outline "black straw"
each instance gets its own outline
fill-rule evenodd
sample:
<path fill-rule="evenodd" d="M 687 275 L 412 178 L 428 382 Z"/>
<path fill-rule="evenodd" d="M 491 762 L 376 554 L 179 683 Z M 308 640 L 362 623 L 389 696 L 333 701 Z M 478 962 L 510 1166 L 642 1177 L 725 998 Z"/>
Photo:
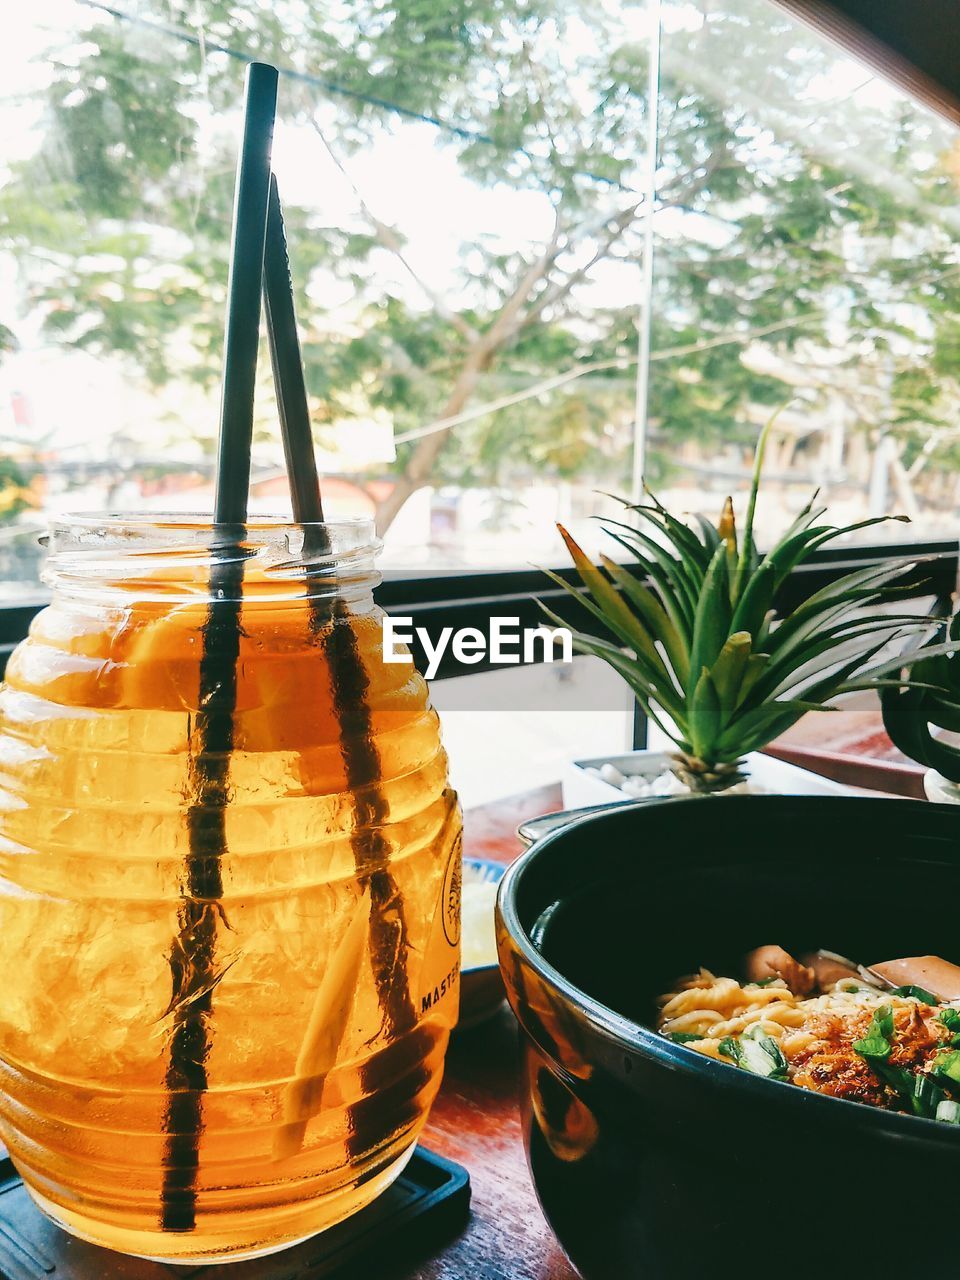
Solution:
<path fill-rule="evenodd" d="M 270 348 L 283 444 L 291 492 L 292 508 L 295 521 L 302 524 L 323 521 L 322 499 L 313 444 L 307 396 L 294 305 L 291 275 L 280 200 L 275 176 L 271 175 L 270 182 L 263 281 Z"/>
<path fill-rule="evenodd" d="M 243 142 L 237 170 L 224 351 L 219 442 L 213 519 L 219 524 L 243 524 L 247 514 L 255 381 L 257 361 L 272 141 L 277 99 L 278 73 L 275 67 L 262 63 L 251 63 L 247 70 Z"/>
<path fill-rule="evenodd" d="M 213 1030 L 213 993 L 222 972 L 217 952 L 220 928 L 229 928 L 221 900 L 223 892 L 222 859 L 227 854 L 226 815 L 234 737 L 245 557 L 243 542 L 247 508 L 272 136 L 276 107 L 278 72 L 269 65 L 253 63 L 247 72 L 244 130 L 238 166 L 229 280 L 214 521 L 230 530 L 213 538 L 208 607 L 202 630 L 198 701 L 190 737 L 187 822 L 189 849 L 182 868 L 176 932 L 170 949 L 171 997 L 167 1012 L 172 1024 L 165 1080 L 167 1090 L 160 1223 L 165 1232 L 188 1233 L 196 1229 L 200 1175 L 200 1152 Z"/>
<path fill-rule="evenodd" d="M 370 894 L 369 955 L 383 1024 L 389 1036 L 399 1042 L 361 1064 L 361 1098 L 347 1109 L 348 1151 L 353 1159 L 367 1154 L 387 1131 L 399 1102 L 386 1091 L 389 1082 L 396 1083 L 397 1053 L 413 1055 L 400 1088 L 409 1090 L 404 1102 L 417 1095 L 430 1075 L 422 1063 L 423 1046 L 411 1035 L 418 1020 L 406 968 L 410 945 L 402 895 L 389 866 L 393 851 L 384 829 L 390 821 L 390 805 L 382 784 L 382 765 L 373 727 L 368 676 L 344 600 L 330 600 L 323 573 L 307 573 L 311 631 L 323 647 L 330 668 L 343 762 L 355 812 L 351 843 L 359 886 Z M 288 256 L 276 179 L 271 180 L 264 279 L 268 330 L 294 518 L 305 526 L 304 558 L 331 554 L 327 529 L 309 522 L 322 521 L 322 507 L 296 323 Z M 302 1143 L 306 1125 L 304 1119 L 292 1127 Z M 322 1098 L 323 1082 L 313 1081 L 313 1097 Z"/>

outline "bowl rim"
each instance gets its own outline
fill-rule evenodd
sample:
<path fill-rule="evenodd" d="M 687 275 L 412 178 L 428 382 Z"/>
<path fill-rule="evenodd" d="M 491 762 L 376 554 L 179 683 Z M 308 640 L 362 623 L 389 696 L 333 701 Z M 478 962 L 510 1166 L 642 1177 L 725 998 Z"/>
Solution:
<path fill-rule="evenodd" d="M 498 924 L 509 936 L 512 944 L 538 975 L 552 985 L 601 1034 L 624 1048 L 644 1053 L 668 1068 L 705 1078 L 717 1085 L 750 1093 L 756 1091 L 785 1107 L 828 1106 L 837 1122 L 877 1130 L 890 1130 L 893 1137 L 910 1137 L 949 1144 L 960 1144 L 960 1125 L 879 1108 L 760 1077 L 692 1050 L 621 1014 L 582 990 L 543 956 L 520 921 L 516 900 L 518 886 L 535 861 L 572 829 L 605 820 L 609 813 L 649 810 L 652 803 L 665 805 L 745 802 L 754 804 L 787 799 L 795 801 L 812 797 L 785 797 L 776 795 L 695 797 L 678 796 L 614 803 L 607 809 L 585 814 L 545 834 L 513 861 L 499 883 L 496 907 Z M 886 803 L 886 797 L 822 796 L 813 799 L 834 804 Z M 899 803 L 922 810 L 954 808 L 917 800 L 903 800 Z M 524 1034 L 533 1039 L 522 1018 L 516 1013 Z M 513 991 L 505 975 L 508 998 Z"/>

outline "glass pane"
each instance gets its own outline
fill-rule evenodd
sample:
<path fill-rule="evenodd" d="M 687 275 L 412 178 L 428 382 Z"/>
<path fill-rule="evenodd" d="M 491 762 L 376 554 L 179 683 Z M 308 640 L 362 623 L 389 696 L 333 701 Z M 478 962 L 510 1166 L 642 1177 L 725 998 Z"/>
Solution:
<path fill-rule="evenodd" d="M 960 342 L 960 212 L 960 131 L 906 96 L 767 0 L 664 0 L 662 11 L 659 208 L 656 218 L 655 291 L 647 449 L 650 475 L 669 505 L 717 512 L 726 492 L 744 493 L 758 428 L 781 406 L 767 456 L 765 493 L 759 514 L 761 539 L 768 540 L 819 486 L 832 522 L 845 523 L 894 512 L 910 516 L 912 524 L 883 524 L 854 535 L 868 542 L 956 537 L 959 444 L 956 366 Z"/>
<path fill-rule="evenodd" d="M 343 6 L 210 0 L 174 7 L 152 0 L 122 16 L 93 6 L 51 2 L 9 29 L 3 52 L 0 265 L 12 304 L 1 319 L 0 591 L 36 589 L 35 535 L 49 512 L 70 509 L 210 510 L 230 215 L 244 63 L 253 56 L 283 68 L 274 158 L 286 215 L 313 418 L 329 515 L 376 512 L 386 538 L 386 565 L 401 568 L 558 562 L 557 518 L 587 537 L 589 515 L 612 506 L 597 490 L 629 491 L 633 455 L 637 346 L 651 4 L 545 0 L 513 7 L 359 3 Z M 266 346 L 261 353 L 251 507 L 281 512 L 288 502 Z"/>

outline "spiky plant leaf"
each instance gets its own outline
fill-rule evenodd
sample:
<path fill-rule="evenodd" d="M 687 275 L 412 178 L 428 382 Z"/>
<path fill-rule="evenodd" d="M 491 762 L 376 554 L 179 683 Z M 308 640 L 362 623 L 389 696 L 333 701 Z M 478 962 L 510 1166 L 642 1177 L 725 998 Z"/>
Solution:
<path fill-rule="evenodd" d="M 712 674 L 713 682 L 719 696 L 724 722 L 728 719 L 736 707 L 740 698 L 744 678 L 749 668 L 752 640 L 748 632 L 738 632 L 730 636 L 725 642 L 713 667 Z"/>
<path fill-rule="evenodd" d="M 770 657 L 768 653 L 761 652 L 751 654 L 747 661 L 736 705 L 737 708 L 743 706 L 750 695 L 755 685 L 769 665 Z"/>
<path fill-rule="evenodd" d="M 931 644 L 915 651 L 914 655 L 908 654 L 892 658 L 874 666 L 858 671 L 857 681 L 862 684 L 866 680 L 875 680 L 883 676 L 899 673 L 901 678 L 893 682 L 896 686 L 903 683 L 902 673 L 921 660 L 919 656 L 921 652 L 928 656 L 951 655 L 957 653 L 958 647 L 956 641 L 939 644 Z M 922 622 L 918 625 L 922 629 L 928 629 Z"/>
<path fill-rule="evenodd" d="M 705 576 L 696 611 L 690 654 L 690 673 L 687 684 L 688 693 L 693 694 L 702 677 L 700 672 L 711 667 L 718 658 L 721 650 L 730 633 L 731 619 L 729 581 L 726 550 L 725 545 L 719 545 L 714 553 Z"/>
<path fill-rule="evenodd" d="M 895 640 L 903 630 L 912 630 L 916 621 L 929 621 L 912 615 L 887 615 L 880 613 L 846 619 L 835 625 L 819 628 L 806 644 L 795 644 L 786 654 L 774 649 L 766 672 L 755 688 L 754 695 L 758 700 L 780 696 L 798 681 L 840 662 L 848 642 L 876 636 L 879 628 L 883 636 L 878 649 Z M 860 653 L 859 657 L 862 662 L 866 655 Z"/>
<path fill-rule="evenodd" d="M 639 530 L 616 520 L 601 521 L 606 532 L 618 542 L 625 546 L 656 582 L 662 576 L 663 581 L 661 600 L 669 612 L 671 602 L 682 612 L 688 633 L 692 634 L 693 618 L 695 613 L 699 588 L 702 584 L 702 573 L 691 577 L 690 568 L 677 556 L 669 552 L 653 539 Z M 624 534 L 613 534 L 612 529 L 624 530 Z"/>
<path fill-rule="evenodd" d="M 796 630 L 810 621 L 823 617 L 828 608 L 862 604 L 878 599 L 881 594 L 893 595 L 887 588 L 911 566 L 910 560 L 900 559 L 853 572 L 823 587 L 803 601 L 789 617 L 783 620 L 776 633 L 777 645 L 783 645 Z"/>
<path fill-rule="evenodd" d="M 694 751 L 699 758 L 705 759 L 706 755 L 721 729 L 723 722 L 722 705 L 709 670 L 704 666 L 696 683 L 690 703 L 689 730 L 688 735 Z"/>
<path fill-rule="evenodd" d="M 632 663 L 637 679 L 642 678 L 656 694 L 658 702 L 674 717 L 683 714 L 681 698 L 675 694 L 670 674 L 649 638 L 645 637 L 646 644 L 640 649 L 634 648 L 634 654 L 632 659 L 614 645 L 597 637 L 574 633 L 574 644 L 590 642 L 594 647 L 603 649 L 606 662 L 616 666 L 622 676 L 625 672 L 618 662 Z M 547 576 L 560 586 L 601 623 L 617 634 L 625 645 L 633 647 L 632 638 L 620 629 L 618 619 L 610 618 L 600 606 L 552 571 L 546 570 Z M 558 616 L 541 606 L 555 622 Z M 566 622 L 560 620 L 558 625 L 567 626 Z M 613 654 L 619 655 L 614 661 Z"/>
<path fill-rule="evenodd" d="M 731 607 L 735 604 L 736 600 L 737 567 L 739 554 L 735 515 L 732 498 L 728 497 L 725 501 L 717 529 L 717 538 L 725 545 L 729 580 Z M 705 525 L 710 525 L 703 517 L 699 517 Z"/>
<path fill-rule="evenodd" d="M 670 513 L 649 489 L 644 489 L 650 501 L 649 505 L 639 504 L 627 508 L 655 525 L 663 529 L 665 533 L 678 548 L 684 550 L 695 563 L 705 570 L 712 553 L 712 548 L 697 538 L 696 534 L 681 520 Z"/>
<path fill-rule="evenodd" d="M 720 526 L 715 527 L 706 517 L 698 513 L 694 513 L 693 517 L 699 528 L 702 540 L 712 555 L 721 539 L 727 542 L 727 537 L 722 531 Z"/>
<path fill-rule="evenodd" d="M 684 646 L 682 635 L 656 596 L 633 575 L 608 557 L 601 555 L 601 562 L 616 585 L 622 591 L 639 614 L 655 641 L 662 645 L 681 688 L 685 687 L 689 673 L 689 656 Z"/>
<path fill-rule="evenodd" d="M 768 438 L 774 422 L 780 411 L 779 408 L 767 422 L 761 432 L 755 452 L 754 464 L 746 518 L 737 568 L 734 600 L 738 601 L 746 583 L 748 574 L 754 565 L 755 551 L 753 533 L 754 520 L 763 464 Z"/>
<path fill-rule="evenodd" d="M 956 642 L 960 636 L 960 614 L 955 614 L 949 624 L 941 623 L 925 645 L 914 644 L 904 657 L 911 657 L 910 669 L 900 671 L 901 678 L 896 685 L 880 692 L 884 725 L 890 738 L 904 754 L 956 784 L 960 782 L 960 745 L 944 740 L 937 731 L 960 734 L 960 654 L 935 653 L 946 642 Z"/>
<path fill-rule="evenodd" d="M 635 568 L 603 556 L 598 567 L 562 529 L 585 592 L 551 574 L 620 644 L 595 635 L 576 633 L 577 649 L 607 661 L 629 684 L 645 712 L 671 735 L 679 750 L 678 773 L 695 784 L 723 787 L 738 779 L 741 756 L 764 746 L 809 711 L 826 711 L 837 696 L 860 688 L 897 689 L 909 681 L 908 668 L 922 659 L 909 655 L 878 661 L 889 644 L 929 632 L 930 620 L 885 606 L 903 589 L 896 584 L 912 563 L 906 557 L 854 571 L 815 591 L 788 617 L 777 611 L 777 594 L 786 577 L 838 536 L 878 523 L 876 517 L 839 527 L 823 523 L 814 495 L 766 555 L 757 553 L 753 531 L 767 427 L 758 446 L 747 516 L 739 539 L 732 502 L 728 498 L 716 526 L 700 514 L 691 528 L 648 492 L 642 504 L 623 503 L 638 523 L 603 520 L 604 531 L 635 561 Z M 941 716 L 960 726 L 960 662 L 958 637 L 953 634 L 948 642 L 923 647 L 922 671 L 911 682 L 910 709 L 929 706 L 925 691 L 950 674 L 956 692 L 939 706 Z M 929 757 L 939 750 L 915 731 L 910 742 Z"/>
<path fill-rule="evenodd" d="M 658 695 L 657 684 L 644 678 L 628 656 L 609 642 L 580 633 L 574 636 L 574 649 L 583 654 L 600 658 L 620 674 L 634 693 L 645 714 L 669 737 L 685 750 L 691 750 L 685 738 L 686 714 L 682 703 L 677 704 L 675 713 L 672 717 L 674 728 L 658 713 L 658 709 L 670 705 L 669 695 L 662 697 Z M 546 616 L 558 626 L 567 627 L 567 622 L 541 601 L 537 602 Z"/>
<path fill-rule="evenodd" d="M 558 526 L 584 585 L 593 597 L 605 621 L 622 639 L 656 666 L 660 660 L 649 632 L 600 569 L 596 567 L 562 526 Z"/>
<path fill-rule="evenodd" d="M 683 717 L 685 713 L 682 691 L 677 689 L 672 675 L 657 653 L 655 662 L 648 661 L 646 655 L 635 651 L 631 654 L 625 651 L 625 646 L 620 646 L 601 636 L 574 631 L 573 636 L 574 647 L 586 652 L 585 646 L 590 645 L 590 651 L 616 667 L 621 674 L 629 672 L 632 685 L 642 680 L 642 687 L 656 694 L 658 702 L 674 717 Z M 595 617 L 606 625 L 604 614 L 587 596 L 550 571 L 545 571 L 552 579 Z M 539 606 L 556 625 L 567 627 L 568 623 L 541 601 L 537 601 Z"/>
<path fill-rule="evenodd" d="M 721 734 L 716 744 L 720 760 L 731 760 L 770 741 L 791 726 L 806 712 L 833 710 L 819 701 L 804 699 L 786 699 L 766 704 L 744 714 L 725 732 Z"/>

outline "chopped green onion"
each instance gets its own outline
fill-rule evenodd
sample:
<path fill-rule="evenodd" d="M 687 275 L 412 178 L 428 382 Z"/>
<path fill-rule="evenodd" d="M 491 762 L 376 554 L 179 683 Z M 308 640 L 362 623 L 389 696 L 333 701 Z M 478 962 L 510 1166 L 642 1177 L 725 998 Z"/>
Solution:
<path fill-rule="evenodd" d="M 787 1077 L 787 1061 L 777 1041 L 766 1033 L 757 1025 L 749 1029 L 740 1039 L 738 1064 L 744 1069 L 763 1077 L 786 1081 Z"/>
<path fill-rule="evenodd" d="M 853 1045 L 854 1051 L 867 1060 L 875 1075 L 894 1090 L 915 1115 L 927 1118 L 939 1118 L 940 1110 L 948 1100 L 944 1096 L 944 1089 L 960 1085 L 960 1050 L 944 1049 L 934 1058 L 929 1072 L 912 1073 L 909 1069 L 888 1062 L 894 1039 L 894 1021 L 891 1007 L 885 1004 L 875 1012 L 865 1037 Z M 951 1030 L 956 1026 L 960 1031 L 960 1015 L 950 1009 L 940 1014 L 940 1021 Z M 918 995 L 915 987 L 909 993 L 919 1000 L 925 995 Z"/>
<path fill-rule="evenodd" d="M 914 1114 L 927 1118 L 934 1118 L 941 1103 L 945 1100 L 943 1088 L 932 1079 L 930 1075 L 921 1072 L 914 1076 L 912 1082 L 912 1088 L 909 1100 Z"/>
<path fill-rule="evenodd" d="M 788 1078 L 788 1063 L 777 1041 L 756 1024 L 739 1037 L 727 1036 L 720 1041 L 718 1048 L 722 1055 L 733 1060 L 737 1066 L 753 1074 L 786 1082 Z"/>
<path fill-rule="evenodd" d="M 718 1046 L 718 1050 L 720 1054 L 731 1059 L 735 1062 L 739 1064 L 740 1052 L 739 1042 L 735 1036 L 725 1036 L 720 1042 Z"/>
<path fill-rule="evenodd" d="M 933 1059 L 932 1072 L 937 1078 L 947 1081 L 954 1085 L 960 1085 L 960 1051 L 954 1050 L 947 1050 L 940 1053 Z"/>
<path fill-rule="evenodd" d="M 877 1078 L 895 1090 L 904 1104 L 916 1115 L 931 1118 L 934 1114 L 937 1106 L 943 1097 L 943 1088 L 923 1072 L 914 1075 L 909 1069 L 888 1063 L 888 1059 L 893 1047 L 894 1029 L 893 1013 L 890 1006 L 884 1005 L 875 1012 L 868 1029 L 867 1036 L 853 1044 L 854 1051 L 867 1060 Z"/>
<path fill-rule="evenodd" d="M 701 1034 L 695 1033 L 666 1033 L 668 1039 L 679 1044 L 684 1044 L 701 1040 L 705 1037 Z"/>
<path fill-rule="evenodd" d="M 939 1000 L 937 996 L 919 986 L 910 984 L 895 988 L 888 994 L 895 996 L 909 998 L 914 998 L 927 1004 L 935 1006 L 939 1004 Z"/>
<path fill-rule="evenodd" d="M 921 1114 L 922 1100 L 916 1093 L 916 1079 L 908 1069 L 879 1061 L 869 1063 L 878 1078 L 896 1091 L 902 1102 L 917 1114 Z"/>
<path fill-rule="evenodd" d="M 873 1015 L 866 1037 L 854 1043 L 852 1047 L 862 1057 L 884 1061 L 891 1053 L 894 1028 L 892 1009 L 890 1005 L 882 1005 Z"/>

